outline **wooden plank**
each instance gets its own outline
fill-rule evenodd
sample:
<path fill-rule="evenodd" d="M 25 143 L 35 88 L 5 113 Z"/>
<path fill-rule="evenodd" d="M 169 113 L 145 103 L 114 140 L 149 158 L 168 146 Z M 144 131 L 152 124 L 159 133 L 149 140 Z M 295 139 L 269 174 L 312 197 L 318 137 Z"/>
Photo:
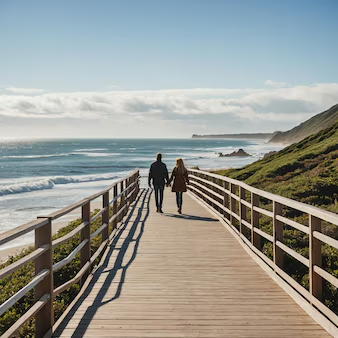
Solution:
<path fill-rule="evenodd" d="M 276 246 L 277 246 L 281 249 L 286 253 L 288 254 L 306 266 L 309 267 L 309 259 L 308 259 L 300 254 L 299 254 L 292 249 L 287 246 L 281 242 L 280 241 L 276 241 Z"/>
<path fill-rule="evenodd" d="M 50 274 L 50 270 L 45 269 L 36 274 L 36 275 L 32 280 L 15 294 L 8 299 L 0 305 L 0 316 L 4 313 L 12 306 L 23 297 L 38 284 L 43 281 L 44 278 Z"/>
<path fill-rule="evenodd" d="M 88 226 L 89 222 L 87 220 L 86 222 L 82 222 L 81 224 L 64 236 L 61 237 L 53 241 L 52 244 L 53 248 L 70 239 L 76 235 L 79 232 L 87 226 Z"/>
<path fill-rule="evenodd" d="M 328 236 L 317 231 L 313 231 L 313 237 L 319 240 L 323 243 L 325 243 L 335 248 L 336 249 L 338 249 L 338 240 L 336 240 Z"/>
<path fill-rule="evenodd" d="M 53 265 L 53 272 L 57 271 L 58 270 L 64 266 L 70 263 L 81 250 L 88 242 L 88 239 L 84 239 L 68 256 Z"/>
<path fill-rule="evenodd" d="M 48 224 L 49 220 L 48 218 L 39 218 L 38 220 L 32 221 L 23 225 L 12 229 L 0 234 L 0 245 L 3 245 L 10 241 L 23 235 L 27 233 L 37 229 Z"/>
<path fill-rule="evenodd" d="M 103 224 L 94 232 L 90 235 L 90 239 L 92 240 L 94 238 L 103 231 L 103 230 L 108 228 L 108 224 L 106 223 Z"/>
<path fill-rule="evenodd" d="M 263 237 L 271 242 L 273 242 L 273 236 L 272 236 L 261 230 L 257 228 L 254 228 L 253 231 Z"/>
<path fill-rule="evenodd" d="M 19 268 L 28 263 L 32 261 L 41 255 L 47 250 L 49 249 L 49 245 L 42 245 L 42 246 L 35 250 L 31 253 L 27 255 L 15 262 L 4 268 L 0 270 L 0 279 L 1 279 L 15 271 Z"/>
<path fill-rule="evenodd" d="M 289 219 L 280 215 L 276 215 L 276 219 L 281 222 L 286 224 L 290 226 L 307 234 L 309 234 L 309 227 L 303 225 L 299 223 Z"/>

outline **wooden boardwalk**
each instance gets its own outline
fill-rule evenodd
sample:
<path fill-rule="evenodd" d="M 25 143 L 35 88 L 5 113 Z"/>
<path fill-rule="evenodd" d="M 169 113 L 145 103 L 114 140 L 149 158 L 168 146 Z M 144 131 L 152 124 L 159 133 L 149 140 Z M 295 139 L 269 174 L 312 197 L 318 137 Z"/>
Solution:
<path fill-rule="evenodd" d="M 232 337 L 331 337 L 328 333 L 323 329 L 296 304 L 255 262 L 226 228 L 210 213 L 188 194 L 184 194 L 183 215 L 178 215 L 175 203 L 175 195 L 166 189 L 163 209 L 165 214 L 158 214 L 154 205 L 153 195 L 147 190 L 141 190 L 138 198 L 119 228 L 117 235 L 85 290 L 57 328 L 53 337 Z"/>

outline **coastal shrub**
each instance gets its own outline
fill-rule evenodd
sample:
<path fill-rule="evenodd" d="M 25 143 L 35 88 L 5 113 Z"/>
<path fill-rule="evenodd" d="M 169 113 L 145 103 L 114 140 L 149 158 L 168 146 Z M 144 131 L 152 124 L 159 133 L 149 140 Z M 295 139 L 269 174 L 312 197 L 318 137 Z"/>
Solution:
<path fill-rule="evenodd" d="M 34 266 L 32 261 L 17 270 L 13 273 L 0 280 L 0 303 L 4 302 L 26 285 L 34 278 Z M 24 314 L 29 310 L 34 303 L 34 290 L 31 290 L 27 295 L 20 300 L 0 317 L 0 336 L 8 329 Z M 69 263 L 54 273 L 54 288 L 58 287 L 75 276 L 80 269 L 80 253 Z M 80 290 L 79 284 L 75 284 L 56 297 L 53 304 L 54 308 L 55 320 L 59 318 Z M 53 262 L 54 264 L 68 256 L 71 252 L 80 242 L 80 233 L 68 241 L 61 244 L 53 249 Z M 19 331 L 17 337 L 35 337 L 35 325 L 34 318 L 25 324 Z M 34 251 L 34 245 L 23 250 L 18 254 L 10 256 L 6 262 L 0 264 L 0 269 L 5 267 Z M 81 224 L 82 220 L 78 219 L 71 222 L 66 226 L 62 228 L 53 236 L 53 240 L 61 237 L 67 234 Z M 101 244 L 101 236 L 99 235 L 91 240 L 91 249 L 93 255 Z M 91 225 L 91 233 L 97 230 L 102 224 L 102 218 L 100 215 Z M 99 210 L 97 209 L 90 214 L 92 218 Z"/>

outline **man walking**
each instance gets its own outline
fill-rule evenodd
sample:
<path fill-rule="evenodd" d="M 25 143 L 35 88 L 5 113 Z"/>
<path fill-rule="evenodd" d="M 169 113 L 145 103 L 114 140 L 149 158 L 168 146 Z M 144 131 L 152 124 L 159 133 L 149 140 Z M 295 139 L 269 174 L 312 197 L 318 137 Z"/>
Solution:
<path fill-rule="evenodd" d="M 166 166 L 162 161 L 162 155 L 163 154 L 159 153 L 156 155 L 156 160 L 155 162 L 151 164 L 148 179 L 148 184 L 151 189 L 151 179 L 153 184 L 155 192 L 155 200 L 156 204 L 157 212 L 163 213 L 162 208 L 163 198 L 164 184 L 168 184 L 169 180 L 167 167 Z"/>

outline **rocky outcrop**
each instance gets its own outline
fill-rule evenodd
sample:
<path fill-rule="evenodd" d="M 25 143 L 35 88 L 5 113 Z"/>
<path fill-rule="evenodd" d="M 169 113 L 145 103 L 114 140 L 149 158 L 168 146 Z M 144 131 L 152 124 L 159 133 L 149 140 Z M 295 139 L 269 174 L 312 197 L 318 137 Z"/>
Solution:
<path fill-rule="evenodd" d="M 229 154 L 223 154 L 222 152 L 218 153 L 219 155 L 219 157 L 235 157 L 237 156 L 242 157 L 246 157 L 251 156 L 250 154 L 246 153 L 243 149 L 239 149 L 237 152 L 235 151 Z"/>

